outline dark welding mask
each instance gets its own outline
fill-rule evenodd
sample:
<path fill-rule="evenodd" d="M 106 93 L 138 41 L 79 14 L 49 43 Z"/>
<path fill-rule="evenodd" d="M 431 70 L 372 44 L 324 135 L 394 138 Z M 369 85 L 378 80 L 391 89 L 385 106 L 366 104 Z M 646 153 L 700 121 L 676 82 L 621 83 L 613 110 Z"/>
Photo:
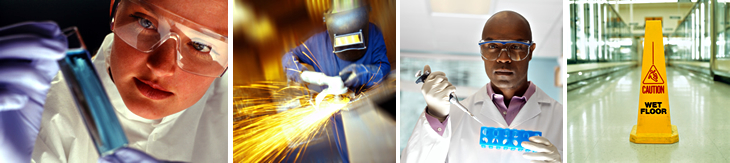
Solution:
<path fill-rule="evenodd" d="M 349 61 L 355 61 L 361 58 L 365 54 L 367 47 L 367 41 L 369 21 L 367 5 L 362 2 L 350 0 L 349 1 L 339 0 L 334 0 L 332 4 L 332 8 L 324 14 L 324 19 L 331 42 L 332 42 L 333 52 L 341 59 Z"/>

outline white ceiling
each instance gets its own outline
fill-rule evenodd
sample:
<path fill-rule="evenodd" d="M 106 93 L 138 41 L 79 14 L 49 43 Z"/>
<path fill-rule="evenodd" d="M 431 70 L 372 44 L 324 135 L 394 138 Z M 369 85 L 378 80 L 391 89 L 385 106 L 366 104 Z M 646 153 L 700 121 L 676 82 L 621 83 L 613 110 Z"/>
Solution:
<path fill-rule="evenodd" d="M 687 15 L 694 5 L 694 3 L 679 3 L 673 2 L 671 3 L 653 3 L 633 4 L 633 8 L 628 4 L 619 4 L 618 13 L 620 15 L 624 22 L 628 24 L 633 23 L 637 23 L 637 26 L 645 26 L 645 17 L 662 17 L 663 19 L 662 26 L 664 34 L 670 34 L 674 32 L 679 24 L 679 21 L 683 19 Z M 635 35 L 644 35 L 645 32 L 643 28 L 639 29 L 634 29 L 632 25 L 632 33 Z M 677 16 L 681 19 L 671 19 L 670 15 L 671 16 Z M 633 12 L 630 10 L 633 9 Z"/>
<path fill-rule="evenodd" d="M 489 15 L 460 14 L 456 13 L 431 13 L 430 0 L 402 0 L 400 4 L 400 47 L 401 51 L 411 51 L 474 55 L 479 55 L 477 43 L 480 39 L 483 26 L 489 16 L 497 11 L 510 10 L 520 13 L 530 22 L 533 34 L 533 40 L 538 44 L 533 54 L 538 57 L 558 57 L 561 53 L 562 47 L 562 14 L 563 2 L 560 0 L 491 0 Z M 472 6 L 466 6 L 463 8 L 475 8 Z"/>

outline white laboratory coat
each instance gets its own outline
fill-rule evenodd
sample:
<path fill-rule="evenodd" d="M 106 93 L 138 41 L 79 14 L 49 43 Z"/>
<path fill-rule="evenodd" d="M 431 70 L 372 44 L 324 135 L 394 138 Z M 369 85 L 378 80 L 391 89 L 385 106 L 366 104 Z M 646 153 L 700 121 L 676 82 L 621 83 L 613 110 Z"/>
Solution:
<path fill-rule="evenodd" d="M 172 161 L 197 162 L 227 162 L 228 152 L 227 94 L 227 74 L 215 80 L 202 98 L 189 108 L 158 120 L 151 120 L 140 117 L 128 110 L 123 101 L 116 87 L 112 82 L 107 70 L 108 66 L 105 60 L 109 57 L 114 35 L 109 33 L 104 40 L 97 54 L 92 61 L 115 110 L 129 142 L 129 147 L 143 151 L 158 159 Z M 61 73 L 57 74 L 48 93 L 42 117 L 41 127 L 33 151 L 32 158 L 34 162 L 96 162 L 99 157 L 82 120 Z"/>
<path fill-rule="evenodd" d="M 452 105 L 450 111 L 449 119 L 444 132 L 442 136 L 438 135 L 431 127 L 425 116 L 425 112 L 421 114 L 406 147 L 401 153 L 401 163 L 446 162 L 458 163 L 473 162 L 530 162 L 521 156 L 524 152 L 499 150 L 480 147 L 479 140 L 479 135 L 482 125 L 469 117 L 469 115 Z M 562 120 L 563 114 L 562 105 L 543 92 L 540 88 L 536 88 L 535 92 L 523 107 L 509 127 L 487 94 L 486 85 L 473 95 L 460 102 L 471 111 L 473 115 L 489 127 L 494 127 L 541 131 L 543 136 L 556 146 L 562 155 L 562 127 Z"/>

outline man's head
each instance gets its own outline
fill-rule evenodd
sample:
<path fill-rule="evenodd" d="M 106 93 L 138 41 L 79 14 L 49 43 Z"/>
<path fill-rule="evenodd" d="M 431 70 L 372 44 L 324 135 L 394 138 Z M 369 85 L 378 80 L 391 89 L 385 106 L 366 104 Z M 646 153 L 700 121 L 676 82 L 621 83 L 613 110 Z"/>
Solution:
<path fill-rule="evenodd" d="M 531 54 L 536 46 L 534 43 L 529 47 L 529 54 L 525 59 L 518 61 L 514 61 L 508 56 L 517 54 L 508 54 L 508 51 L 503 51 L 496 60 L 489 60 L 483 58 L 485 70 L 493 85 L 501 89 L 517 89 L 523 87 L 527 84 L 527 76 L 528 64 L 532 56 Z M 513 40 L 523 42 L 532 41 L 531 29 L 527 20 L 518 13 L 511 11 L 501 11 L 489 18 L 484 27 L 482 34 L 481 39 L 485 41 L 500 40 Z"/>
<path fill-rule="evenodd" d="M 365 53 L 367 49 L 369 19 L 368 14 L 369 10 L 367 4 L 362 0 L 332 0 L 332 7 L 325 14 L 324 18 L 334 52 L 338 57 L 338 58 L 349 61 L 355 61 L 361 58 Z"/>

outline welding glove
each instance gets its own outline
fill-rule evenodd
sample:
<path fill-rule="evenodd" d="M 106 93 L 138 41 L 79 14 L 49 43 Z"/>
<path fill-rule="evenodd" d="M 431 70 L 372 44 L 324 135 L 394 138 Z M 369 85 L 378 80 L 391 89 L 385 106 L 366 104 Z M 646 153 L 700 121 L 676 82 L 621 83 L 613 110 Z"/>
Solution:
<path fill-rule="evenodd" d="M 303 71 L 302 73 L 298 75 L 300 80 L 300 81 L 312 83 L 319 85 L 326 85 L 327 81 L 323 79 L 330 77 L 321 72 L 309 71 Z"/>
<path fill-rule="evenodd" d="M 343 79 L 345 86 L 352 88 L 356 87 L 360 87 L 364 85 L 365 87 L 369 87 L 381 82 L 384 77 L 383 71 L 379 71 L 380 66 L 374 65 L 350 64 L 339 72 L 339 76 Z"/>
<path fill-rule="evenodd" d="M 300 75 L 303 71 L 307 71 L 309 69 L 308 68 L 301 64 L 296 56 L 290 53 L 288 53 L 282 57 L 282 63 L 287 77 L 290 81 L 297 82 L 297 83 L 302 82 Z"/>
<path fill-rule="evenodd" d="M 114 151 L 114 153 L 107 155 L 103 157 L 99 158 L 98 163 L 174 163 L 169 161 L 164 161 L 158 160 L 151 156 L 141 151 L 131 148 L 127 147 L 123 147 L 118 149 Z"/>
<path fill-rule="evenodd" d="M 525 141 L 520 144 L 525 148 L 536 152 L 537 153 L 528 152 L 523 154 L 524 159 L 534 160 L 531 162 L 540 162 L 561 163 L 561 156 L 557 149 L 547 138 L 539 136 L 533 136 L 528 139 L 531 141 Z"/>
<path fill-rule="evenodd" d="M 29 162 L 37 134 L 40 126 L 42 114 L 47 92 L 54 77 L 58 73 L 59 67 L 57 61 L 65 56 L 67 45 L 66 37 L 56 24 L 52 22 L 24 22 L 0 28 L 0 162 Z"/>
<path fill-rule="evenodd" d="M 425 79 L 421 89 L 423 95 L 427 104 L 427 112 L 431 115 L 437 118 L 445 118 L 449 114 L 450 106 L 449 99 L 449 95 L 451 92 L 455 92 L 456 88 L 449 82 L 444 72 L 436 71 L 438 72 L 433 72 Z M 430 66 L 426 65 L 424 68 L 423 72 L 431 72 Z"/>
<path fill-rule="evenodd" d="M 347 88 L 345 87 L 343 81 L 339 78 L 341 77 L 333 76 L 327 76 L 326 74 L 319 72 L 309 71 L 305 71 L 301 73 L 300 77 L 302 81 L 322 86 L 323 89 L 321 93 L 332 94 L 343 94 L 347 92 Z"/>

